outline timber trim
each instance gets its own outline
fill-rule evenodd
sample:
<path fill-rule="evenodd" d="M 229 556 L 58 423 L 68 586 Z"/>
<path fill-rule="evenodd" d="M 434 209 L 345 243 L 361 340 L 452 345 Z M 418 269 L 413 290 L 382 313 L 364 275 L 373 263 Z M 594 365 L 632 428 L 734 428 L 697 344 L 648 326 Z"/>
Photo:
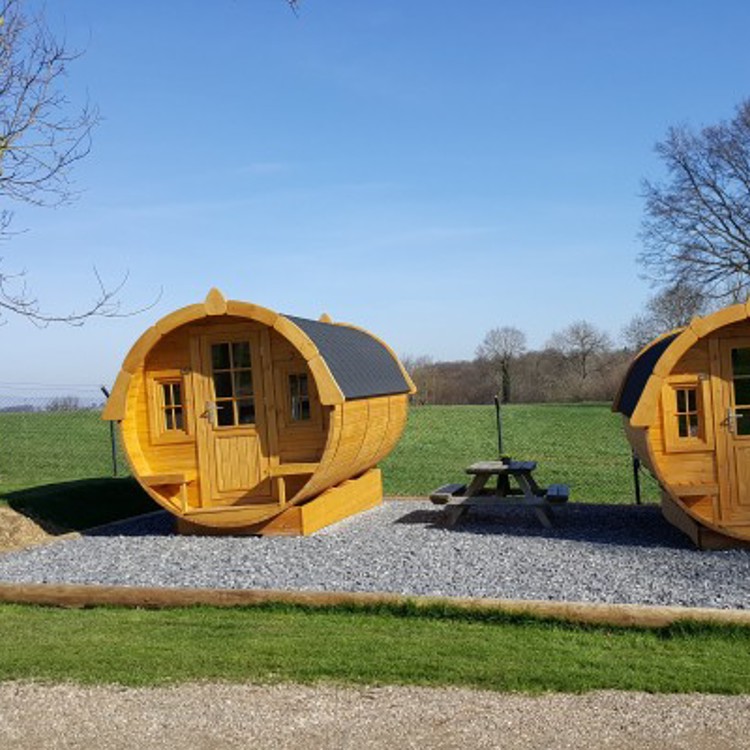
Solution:
<path fill-rule="evenodd" d="M 155 609 L 203 606 L 222 607 L 245 607 L 281 603 L 320 608 L 346 605 L 367 608 L 384 604 L 394 606 L 407 605 L 422 609 L 445 607 L 471 612 L 492 612 L 525 615 L 566 622 L 641 628 L 665 628 L 680 622 L 729 624 L 750 627 L 750 611 L 687 607 L 554 601 L 489 599 L 406 595 L 375 592 L 371 593 L 181 588 L 142 588 L 118 586 L 29 584 L 0 583 L 0 602 L 72 608 L 103 606 Z"/>

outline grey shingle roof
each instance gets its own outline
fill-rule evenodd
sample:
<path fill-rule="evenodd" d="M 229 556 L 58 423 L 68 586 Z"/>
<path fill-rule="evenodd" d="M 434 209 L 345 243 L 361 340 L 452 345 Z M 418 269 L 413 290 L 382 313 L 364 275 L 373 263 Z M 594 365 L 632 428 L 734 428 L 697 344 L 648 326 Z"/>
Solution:
<path fill-rule="evenodd" d="M 410 388 L 397 362 L 385 346 L 367 333 L 356 329 L 292 316 L 285 316 L 302 330 L 315 344 L 347 400 L 410 392 Z"/>
<path fill-rule="evenodd" d="M 632 416 L 649 378 L 662 355 L 679 334 L 682 331 L 677 331 L 664 337 L 646 349 L 635 359 L 626 375 L 625 381 L 622 387 L 618 402 L 615 406 L 615 410 L 629 417 Z"/>

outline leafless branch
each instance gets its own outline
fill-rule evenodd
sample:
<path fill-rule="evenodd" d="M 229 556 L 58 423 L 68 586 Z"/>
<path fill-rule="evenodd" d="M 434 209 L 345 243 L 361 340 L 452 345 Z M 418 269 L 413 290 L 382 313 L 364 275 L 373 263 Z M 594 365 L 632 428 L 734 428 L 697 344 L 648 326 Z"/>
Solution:
<path fill-rule="evenodd" d="M 662 183 L 644 182 L 645 214 L 641 235 L 645 247 L 638 258 L 652 279 L 662 286 L 687 285 L 699 287 L 707 295 L 721 300 L 745 297 L 750 289 L 750 99 L 738 106 L 734 119 L 701 130 L 697 135 L 684 126 L 670 129 L 665 140 L 656 145 L 656 151 L 667 168 L 667 179 Z"/>
<path fill-rule="evenodd" d="M 0 197 L 4 204 L 0 210 L 0 240 L 9 240 L 14 234 L 10 228 L 13 216 L 7 201 L 38 206 L 60 206 L 78 197 L 71 176 L 72 167 L 90 153 L 92 131 L 99 121 L 98 109 L 88 102 L 79 107 L 72 107 L 63 88 L 70 64 L 80 56 L 81 52 L 69 50 L 64 40 L 58 40 L 49 29 L 42 14 L 27 12 L 25 0 L 0 0 Z M 45 312 L 27 286 L 25 273 L 0 272 L 0 313 L 21 315 L 41 327 L 57 321 L 79 326 L 92 317 L 117 317 L 133 315 L 142 310 L 122 310 L 119 296 L 127 280 L 127 274 L 113 287 L 107 287 L 98 272 L 94 269 L 97 291 L 91 303 L 83 310 L 60 314 Z"/>

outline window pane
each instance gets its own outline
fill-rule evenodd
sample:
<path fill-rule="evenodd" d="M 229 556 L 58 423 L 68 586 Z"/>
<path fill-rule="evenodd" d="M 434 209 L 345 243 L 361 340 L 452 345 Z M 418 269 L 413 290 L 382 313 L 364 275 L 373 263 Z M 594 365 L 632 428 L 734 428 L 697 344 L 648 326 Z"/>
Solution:
<path fill-rule="evenodd" d="M 732 349 L 732 366 L 734 376 L 743 375 L 750 375 L 750 348 L 740 348 L 736 349 Z"/>
<path fill-rule="evenodd" d="M 183 418 L 183 411 L 181 407 L 174 408 L 173 417 L 174 421 L 175 429 L 182 430 L 184 429 Z"/>
<path fill-rule="evenodd" d="M 735 405 L 750 405 L 750 378 L 741 378 L 734 381 Z"/>
<path fill-rule="evenodd" d="M 677 413 L 684 413 L 686 410 L 686 393 L 684 389 L 676 389 L 677 405 Z"/>
<path fill-rule="evenodd" d="M 699 419 L 697 414 L 692 414 L 688 416 L 689 426 L 689 436 L 694 438 L 700 437 L 699 430 Z"/>
<path fill-rule="evenodd" d="M 176 406 L 181 406 L 182 404 L 181 391 L 181 387 L 180 383 L 174 383 L 172 387 L 172 399 L 173 397 L 172 403 Z"/>
<path fill-rule="evenodd" d="M 173 413 L 170 408 L 165 411 L 165 430 L 174 430 L 174 420 Z"/>
<path fill-rule="evenodd" d="M 289 374 L 289 380 L 290 394 L 293 401 L 299 394 L 299 381 L 298 376 L 294 374 Z"/>
<path fill-rule="evenodd" d="M 678 415 L 678 431 L 679 437 L 683 438 L 689 436 L 688 425 L 688 418 L 684 415 Z"/>
<path fill-rule="evenodd" d="M 245 342 L 232 343 L 233 367 L 236 368 L 249 368 L 251 365 L 249 343 Z"/>
<path fill-rule="evenodd" d="M 307 397 L 308 395 L 308 379 L 306 374 L 299 375 L 299 383 L 300 395 Z"/>
<path fill-rule="evenodd" d="M 234 417 L 233 401 L 225 401 L 217 404 L 216 403 L 217 424 L 220 426 L 232 426 L 235 424 Z"/>
<path fill-rule="evenodd" d="M 212 354 L 212 366 L 214 370 L 221 370 L 230 368 L 229 344 L 225 343 L 220 344 L 215 344 L 211 346 Z"/>
<path fill-rule="evenodd" d="M 234 376 L 235 378 L 235 394 L 237 397 L 244 396 L 249 396 L 253 395 L 252 371 L 248 370 L 243 370 L 245 371 L 236 372 Z"/>
<path fill-rule="evenodd" d="M 692 412 L 697 412 L 697 393 L 696 389 L 692 388 L 686 390 L 687 398 L 687 411 Z"/>
<path fill-rule="evenodd" d="M 254 399 L 243 399 L 237 401 L 238 413 L 238 418 L 239 424 L 251 424 L 255 422 L 255 416 Z"/>
<path fill-rule="evenodd" d="M 162 385 L 164 404 L 167 407 L 172 405 L 172 391 L 171 384 L 167 383 Z"/>
<path fill-rule="evenodd" d="M 224 373 L 216 373 L 213 378 L 214 382 L 215 396 L 218 398 L 231 398 L 233 394 L 232 385 L 232 377 L 230 372 Z"/>
<path fill-rule="evenodd" d="M 750 408 L 744 408 L 742 409 L 737 409 L 736 413 L 737 435 L 750 435 Z"/>
<path fill-rule="evenodd" d="M 301 402 L 300 407 L 300 420 L 309 420 L 311 415 L 310 412 L 310 405 L 309 400 L 306 399 Z"/>

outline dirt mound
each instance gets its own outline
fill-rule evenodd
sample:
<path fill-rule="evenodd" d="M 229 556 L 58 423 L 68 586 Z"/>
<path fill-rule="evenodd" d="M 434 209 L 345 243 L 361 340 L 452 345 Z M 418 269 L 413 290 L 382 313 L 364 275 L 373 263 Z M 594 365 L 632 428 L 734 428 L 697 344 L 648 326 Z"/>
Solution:
<path fill-rule="evenodd" d="M 6 506 L 0 506 L 0 553 L 20 549 L 52 539 L 54 535 L 47 532 L 30 518 Z"/>

